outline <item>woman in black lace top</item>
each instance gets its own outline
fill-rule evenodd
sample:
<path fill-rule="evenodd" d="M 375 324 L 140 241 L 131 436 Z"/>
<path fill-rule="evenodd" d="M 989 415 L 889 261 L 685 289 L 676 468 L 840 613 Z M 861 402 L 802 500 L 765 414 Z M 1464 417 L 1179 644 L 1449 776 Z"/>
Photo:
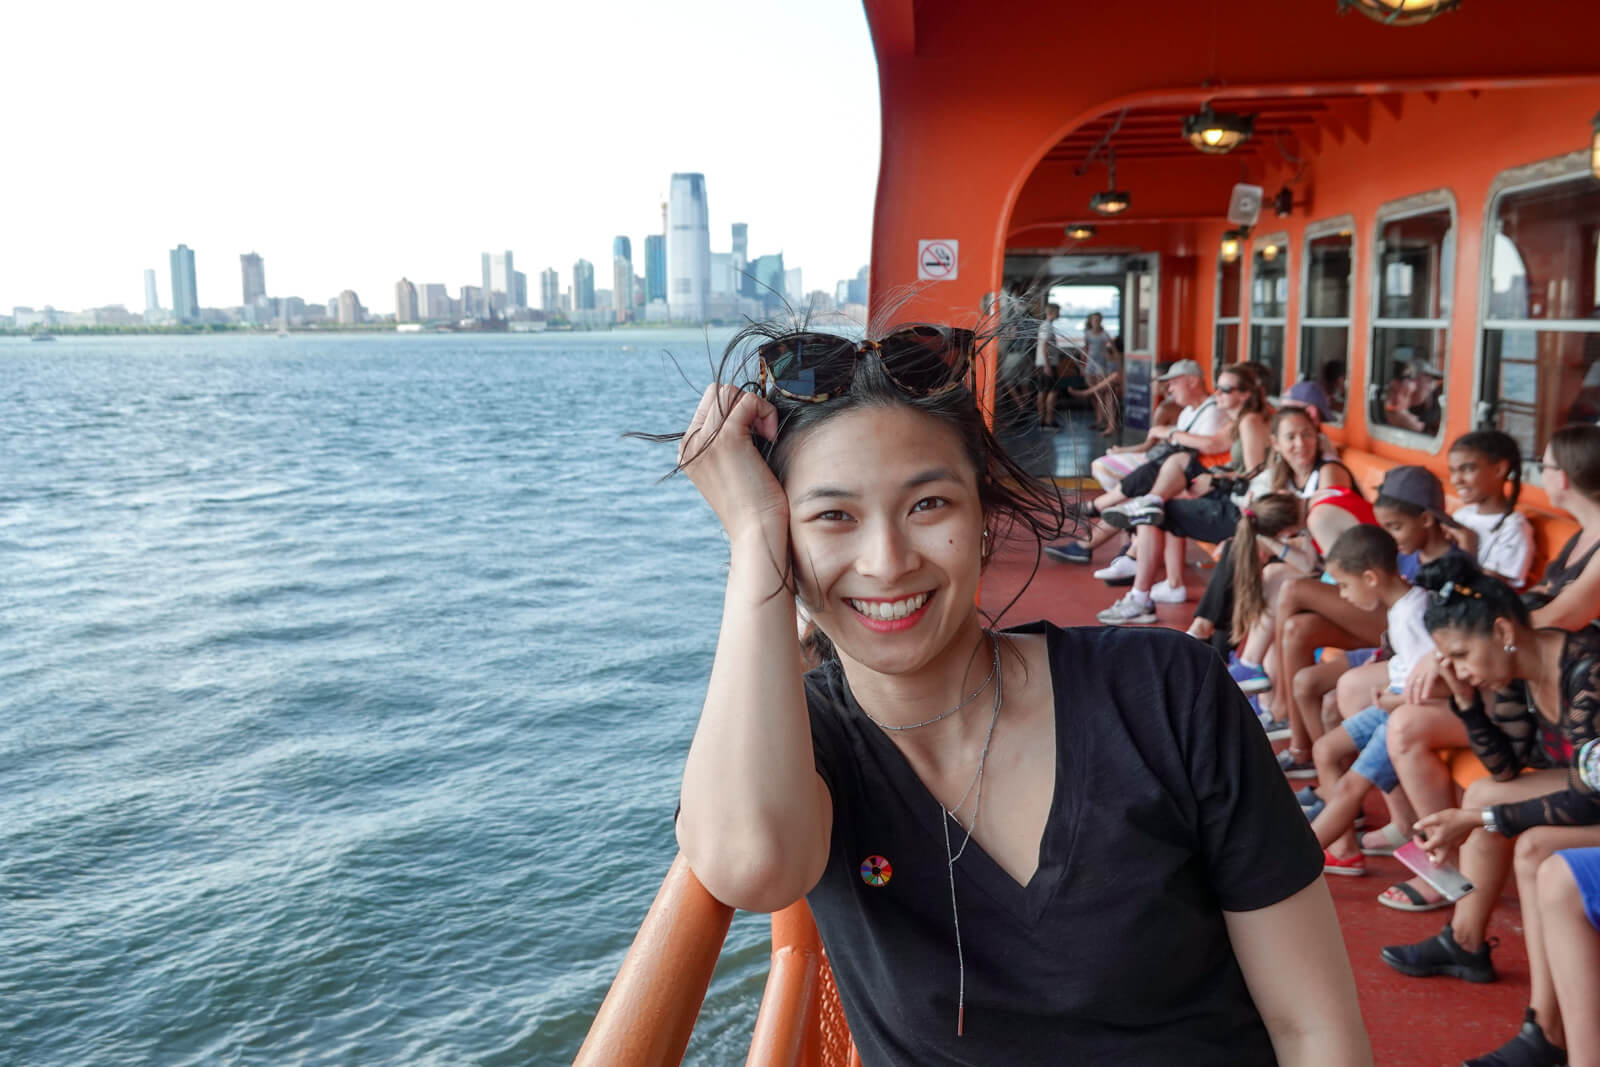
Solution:
<path fill-rule="evenodd" d="M 1600 629 L 1590 625 L 1575 632 L 1533 627 L 1527 606 L 1502 581 L 1483 575 L 1469 559 L 1447 557 L 1423 568 L 1416 581 L 1433 594 L 1424 622 L 1435 640 L 1442 676 L 1451 690 L 1451 708 L 1465 724 L 1473 749 L 1492 774 L 1468 787 L 1461 806 L 1422 817 L 1416 828 L 1433 862 L 1445 862 L 1459 844 L 1460 868 L 1476 888 L 1458 903 L 1452 920 L 1438 936 L 1418 944 L 1383 948 L 1382 957 L 1395 969 L 1412 976 L 1446 975 L 1487 982 L 1495 978 L 1484 927 L 1508 875 L 1515 869 L 1521 901 L 1535 900 L 1537 866 L 1556 850 L 1600 844 L 1600 795 L 1587 788 L 1574 767 L 1574 752 L 1600 730 Z M 1523 909 L 1532 984 L 1527 1020 L 1506 1049 L 1468 1064 L 1565 1063 L 1562 1029 L 1535 907 Z"/>

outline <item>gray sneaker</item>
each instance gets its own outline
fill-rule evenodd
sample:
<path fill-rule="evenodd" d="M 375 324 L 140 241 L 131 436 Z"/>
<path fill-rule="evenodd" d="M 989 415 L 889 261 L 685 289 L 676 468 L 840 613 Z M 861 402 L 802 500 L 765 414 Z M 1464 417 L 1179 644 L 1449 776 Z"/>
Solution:
<path fill-rule="evenodd" d="M 1164 501 L 1159 496 L 1145 495 L 1104 510 L 1102 514 L 1102 520 L 1109 525 L 1118 529 L 1128 530 L 1144 524 L 1160 523 L 1164 516 Z"/>
<path fill-rule="evenodd" d="M 1097 618 L 1101 623 L 1109 625 L 1120 625 L 1153 623 L 1158 620 L 1153 601 L 1131 590 L 1110 607 L 1098 613 Z"/>

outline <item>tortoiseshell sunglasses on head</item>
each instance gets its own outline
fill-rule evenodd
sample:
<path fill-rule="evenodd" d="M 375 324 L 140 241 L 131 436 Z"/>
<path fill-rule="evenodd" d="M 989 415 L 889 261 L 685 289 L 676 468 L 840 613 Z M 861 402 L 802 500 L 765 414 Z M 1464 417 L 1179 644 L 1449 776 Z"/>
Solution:
<path fill-rule="evenodd" d="M 878 341 L 855 342 L 837 335 L 803 332 L 761 345 L 757 350 L 761 395 L 779 394 L 793 400 L 819 404 L 846 394 L 854 377 L 857 361 L 870 353 L 876 354 L 887 377 L 902 390 L 916 396 L 934 396 L 964 384 L 971 368 L 975 339 L 971 330 L 928 326 L 909 326 L 898 329 Z"/>

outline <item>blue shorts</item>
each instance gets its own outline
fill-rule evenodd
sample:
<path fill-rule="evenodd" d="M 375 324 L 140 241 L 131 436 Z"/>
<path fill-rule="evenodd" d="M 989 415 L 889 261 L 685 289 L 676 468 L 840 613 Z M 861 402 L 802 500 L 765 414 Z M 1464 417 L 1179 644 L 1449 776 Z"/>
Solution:
<path fill-rule="evenodd" d="M 1566 861 L 1579 888 L 1587 917 L 1591 924 L 1600 930 L 1600 847 L 1561 850 L 1556 853 Z"/>
<path fill-rule="evenodd" d="M 1351 669 L 1362 666 L 1372 661 L 1380 649 L 1376 648 L 1366 648 L 1345 651 L 1348 665 Z M 1314 654 L 1314 663 L 1322 663 L 1325 648 L 1317 648 Z"/>
<path fill-rule="evenodd" d="M 1382 792 L 1389 792 L 1398 786 L 1398 778 L 1387 751 L 1386 738 L 1387 713 L 1377 706 L 1373 706 L 1344 721 L 1343 726 L 1360 751 L 1349 771 L 1367 779 Z"/>

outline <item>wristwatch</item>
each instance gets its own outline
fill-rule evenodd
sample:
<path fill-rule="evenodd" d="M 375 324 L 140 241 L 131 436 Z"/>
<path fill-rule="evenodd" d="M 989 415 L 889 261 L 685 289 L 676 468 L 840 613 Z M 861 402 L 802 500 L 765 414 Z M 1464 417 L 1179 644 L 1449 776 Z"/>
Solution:
<path fill-rule="evenodd" d="M 1494 808 L 1491 806 L 1485 806 L 1481 811 L 1481 819 L 1483 828 L 1488 832 L 1497 835 L 1502 834 L 1494 813 Z"/>

